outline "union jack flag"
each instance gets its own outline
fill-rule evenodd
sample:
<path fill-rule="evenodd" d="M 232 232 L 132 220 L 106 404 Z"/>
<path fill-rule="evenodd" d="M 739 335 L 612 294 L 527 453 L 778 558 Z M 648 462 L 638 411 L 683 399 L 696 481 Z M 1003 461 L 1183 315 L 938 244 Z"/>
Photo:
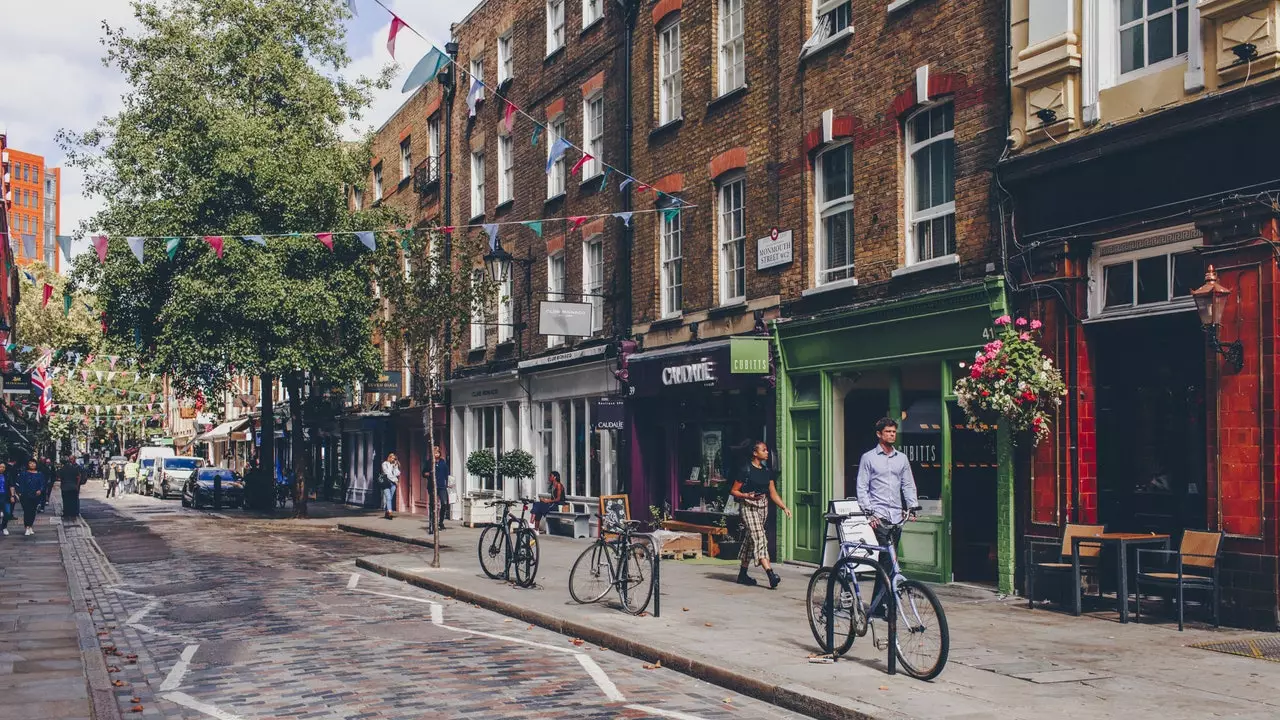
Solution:
<path fill-rule="evenodd" d="M 39 393 L 39 401 L 38 414 L 42 417 L 47 416 L 53 411 L 53 395 L 50 377 L 46 368 L 42 366 L 32 369 L 31 378 L 32 387 Z"/>

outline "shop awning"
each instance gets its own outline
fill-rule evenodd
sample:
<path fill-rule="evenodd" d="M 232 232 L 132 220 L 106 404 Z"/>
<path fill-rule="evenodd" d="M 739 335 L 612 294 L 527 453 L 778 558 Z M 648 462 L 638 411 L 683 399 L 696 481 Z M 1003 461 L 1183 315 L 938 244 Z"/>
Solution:
<path fill-rule="evenodd" d="M 249 419 L 245 418 L 241 418 L 232 421 L 220 424 L 208 432 L 195 437 L 191 442 L 216 442 L 225 441 L 229 439 L 232 432 L 237 432 L 242 430 L 249 424 Z"/>

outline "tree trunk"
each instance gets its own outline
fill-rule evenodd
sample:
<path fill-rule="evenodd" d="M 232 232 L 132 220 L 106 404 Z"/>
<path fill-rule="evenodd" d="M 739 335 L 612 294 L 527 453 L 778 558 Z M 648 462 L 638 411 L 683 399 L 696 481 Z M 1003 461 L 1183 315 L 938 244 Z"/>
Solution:
<path fill-rule="evenodd" d="M 275 378 L 270 373 L 264 373 L 260 376 L 261 388 L 261 400 L 260 404 L 261 420 L 260 427 L 261 444 L 259 454 L 259 471 L 254 474 L 254 484 L 250 493 L 255 509 L 265 512 L 271 511 L 275 504 L 275 450 L 274 393 Z"/>
<path fill-rule="evenodd" d="M 288 375 L 287 384 L 291 421 L 291 450 L 294 472 L 294 518 L 307 518 L 307 492 L 306 481 L 308 464 L 303 435 L 302 371 L 295 371 Z"/>

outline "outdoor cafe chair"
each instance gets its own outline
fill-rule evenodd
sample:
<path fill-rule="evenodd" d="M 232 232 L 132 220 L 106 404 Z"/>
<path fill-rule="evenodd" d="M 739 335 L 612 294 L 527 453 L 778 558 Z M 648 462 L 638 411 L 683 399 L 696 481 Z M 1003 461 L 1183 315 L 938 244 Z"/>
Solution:
<path fill-rule="evenodd" d="M 1092 536 L 1104 532 L 1104 525 L 1066 524 L 1061 541 L 1028 538 L 1026 550 L 1027 588 L 1028 607 L 1034 607 L 1035 598 L 1034 589 L 1037 576 L 1042 575 L 1071 578 L 1073 573 L 1072 548 L 1072 538 Z M 1084 544 L 1079 547 L 1081 569 L 1082 573 L 1096 571 L 1099 565 L 1101 550 L 1101 546 Z M 1048 548 L 1056 548 L 1058 553 L 1052 554 L 1043 552 Z M 1047 554 L 1049 559 L 1036 560 L 1037 550 L 1043 559 Z M 1081 588 L 1072 588 L 1072 592 L 1081 592 Z"/>
<path fill-rule="evenodd" d="M 1142 589 L 1144 585 L 1162 587 L 1167 592 L 1173 591 L 1176 601 L 1179 632 L 1184 629 L 1184 591 L 1210 592 L 1212 597 L 1213 624 L 1216 628 L 1219 624 L 1220 590 L 1219 567 L 1222 533 L 1185 530 L 1178 551 L 1167 550 L 1137 549 L 1137 573 L 1136 577 L 1137 609 L 1136 617 L 1140 617 L 1143 597 Z M 1144 568 L 1144 555 L 1148 555 L 1148 565 Z M 1152 568 L 1152 561 L 1158 564 L 1159 568 Z"/>

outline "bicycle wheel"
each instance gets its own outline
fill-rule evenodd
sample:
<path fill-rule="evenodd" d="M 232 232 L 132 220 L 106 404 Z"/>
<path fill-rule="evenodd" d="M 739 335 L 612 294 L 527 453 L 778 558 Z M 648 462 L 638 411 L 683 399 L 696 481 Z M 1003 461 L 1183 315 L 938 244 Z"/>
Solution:
<path fill-rule="evenodd" d="M 648 541 L 632 544 L 626 549 L 623 561 L 622 576 L 619 580 L 619 594 L 623 608 L 635 616 L 644 612 L 652 598 L 653 590 L 653 572 L 654 556 Z"/>
<path fill-rule="evenodd" d="M 841 577 L 837 578 L 833 596 L 834 611 L 829 612 L 826 606 L 828 580 L 831 574 L 831 568 L 822 568 L 814 573 L 809 582 L 807 608 L 809 623 L 814 637 L 822 651 L 837 656 L 845 654 L 853 644 L 860 617 L 864 628 L 866 622 L 865 615 L 848 579 Z M 837 649 L 833 652 L 827 641 L 828 619 L 834 615 L 834 635 Z"/>
<path fill-rule="evenodd" d="M 570 593 L 575 602 L 582 604 L 595 603 L 604 597 L 612 587 L 611 558 L 607 545 L 602 542 L 596 542 L 581 553 L 572 567 L 569 582 Z"/>
<path fill-rule="evenodd" d="M 918 581 L 906 580 L 897 589 L 899 622 L 896 653 L 905 672 L 918 679 L 931 680 L 941 673 L 948 659 L 949 647 L 949 631 L 944 612 L 936 596 L 930 588 Z"/>
<path fill-rule="evenodd" d="M 478 547 L 478 552 L 481 566 L 483 571 L 489 578 L 500 579 L 505 576 L 507 564 L 506 536 L 501 526 L 494 525 L 485 528 L 480 537 Z"/>
<path fill-rule="evenodd" d="M 521 587 L 531 587 L 535 582 L 539 561 L 539 549 L 537 540 L 531 529 L 522 529 L 517 533 L 513 549 L 514 555 L 513 560 L 516 584 Z"/>

